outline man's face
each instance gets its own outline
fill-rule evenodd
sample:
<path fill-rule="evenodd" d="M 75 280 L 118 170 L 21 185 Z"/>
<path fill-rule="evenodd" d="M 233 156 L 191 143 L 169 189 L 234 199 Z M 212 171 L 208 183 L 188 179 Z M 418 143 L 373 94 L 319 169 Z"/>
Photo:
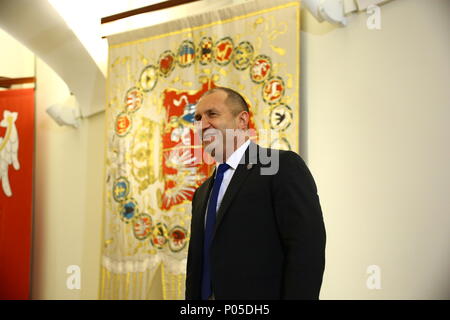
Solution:
<path fill-rule="evenodd" d="M 195 117 L 197 133 L 200 137 L 204 150 L 211 154 L 216 160 L 223 161 L 227 158 L 225 155 L 230 155 L 234 150 L 234 142 L 233 135 L 242 125 L 239 120 L 239 116 L 234 116 L 230 108 L 225 102 L 227 97 L 227 93 L 223 91 L 217 91 L 206 96 L 202 97 L 196 107 Z"/>

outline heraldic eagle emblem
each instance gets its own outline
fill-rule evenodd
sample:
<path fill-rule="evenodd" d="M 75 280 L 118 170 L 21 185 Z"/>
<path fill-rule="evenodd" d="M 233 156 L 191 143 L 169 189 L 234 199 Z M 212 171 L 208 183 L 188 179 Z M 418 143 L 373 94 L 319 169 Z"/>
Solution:
<path fill-rule="evenodd" d="M 7 197 L 11 197 L 12 193 L 9 181 L 8 173 L 9 167 L 11 163 L 15 170 L 20 170 L 20 165 L 18 159 L 18 155 L 19 139 L 15 122 L 17 120 L 18 114 L 17 112 L 11 112 L 5 109 L 3 113 L 3 118 L 0 122 L 0 127 L 6 128 L 6 132 L 4 137 L 0 137 L 0 179 L 2 183 L 2 188 Z"/>

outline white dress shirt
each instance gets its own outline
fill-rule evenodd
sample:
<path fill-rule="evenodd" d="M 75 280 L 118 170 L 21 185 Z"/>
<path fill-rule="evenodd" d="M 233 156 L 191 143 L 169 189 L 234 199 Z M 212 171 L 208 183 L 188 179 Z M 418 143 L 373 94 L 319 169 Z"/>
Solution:
<path fill-rule="evenodd" d="M 241 145 L 238 149 L 233 152 L 226 162 L 230 167 L 224 174 L 223 180 L 219 190 L 217 205 L 216 210 L 216 215 L 219 210 L 222 200 L 234 173 L 236 170 L 250 143 L 250 138 L 245 143 Z M 216 173 L 217 175 L 217 170 L 220 163 L 216 163 Z M 207 214 L 205 214 L 205 226 L 206 224 L 206 220 Z M 209 205 L 209 199 L 208 204 L 207 209 Z"/>

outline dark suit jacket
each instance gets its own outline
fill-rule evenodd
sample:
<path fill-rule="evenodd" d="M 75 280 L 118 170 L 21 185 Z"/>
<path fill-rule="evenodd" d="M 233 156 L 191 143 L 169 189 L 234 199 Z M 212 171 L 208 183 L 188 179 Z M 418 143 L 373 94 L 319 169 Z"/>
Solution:
<path fill-rule="evenodd" d="M 325 262 L 325 248 L 326 236 L 320 204 L 315 183 L 309 170 L 299 155 L 290 151 L 279 151 L 279 171 L 272 175 L 262 175 L 261 170 L 277 163 L 272 161 L 268 166 L 265 157 L 256 156 L 248 150 L 258 150 L 258 155 L 265 154 L 272 149 L 264 149 L 251 143 L 230 182 L 218 211 L 215 230 L 211 247 L 211 275 L 213 291 L 216 299 L 318 299 L 321 285 Z M 202 257 L 206 207 L 213 182 L 214 174 L 195 191 L 192 202 L 192 214 L 190 240 L 187 265 L 186 290 L 186 299 L 201 299 Z"/>

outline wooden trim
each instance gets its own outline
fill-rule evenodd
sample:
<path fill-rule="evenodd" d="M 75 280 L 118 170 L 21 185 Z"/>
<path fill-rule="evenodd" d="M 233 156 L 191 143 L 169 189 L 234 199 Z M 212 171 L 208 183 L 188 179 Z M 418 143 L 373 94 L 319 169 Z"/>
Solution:
<path fill-rule="evenodd" d="M 199 0 L 170 0 L 168 1 L 162 2 L 147 6 L 120 13 L 105 17 L 101 18 L 101 24 L 103 24 L 136 15 L 155 11 L 169 8 L 177 6 L 194 2 L 201 1 Z"/>
<path fill-rule="evenodd" d="M 34 77 L 14 78 L 0 77 L 0 87 L 5 88 L 9 88 L 13 85 L 29 83 L 34 83 L 36 82 L 36 78 Z"/>

